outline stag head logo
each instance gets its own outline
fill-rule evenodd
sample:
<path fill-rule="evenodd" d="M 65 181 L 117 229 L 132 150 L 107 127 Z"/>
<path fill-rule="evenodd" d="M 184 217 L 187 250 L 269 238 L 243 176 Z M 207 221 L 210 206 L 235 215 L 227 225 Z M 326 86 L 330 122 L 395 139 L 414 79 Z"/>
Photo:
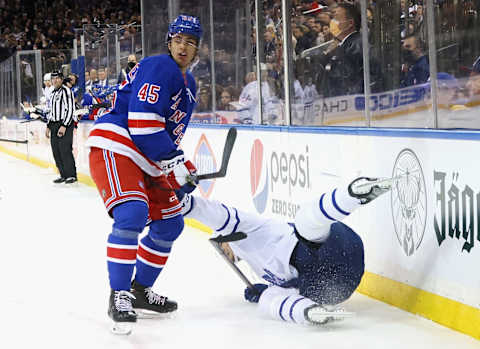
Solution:
<path fill-rule="evenodd" d="M 414 152 L 409 149 L 404 149 L 398 155 L 394 165 L 392 177 L 396 179 L 392 188 L 391 203 L 393 220 L 396 234 L 399 242 L 403 250 L 407 256 L 411 256 L 419 247 L 423 239 L 426 225 L 427 211 L 427 202 L 425 181 L 420 162 Z"/>

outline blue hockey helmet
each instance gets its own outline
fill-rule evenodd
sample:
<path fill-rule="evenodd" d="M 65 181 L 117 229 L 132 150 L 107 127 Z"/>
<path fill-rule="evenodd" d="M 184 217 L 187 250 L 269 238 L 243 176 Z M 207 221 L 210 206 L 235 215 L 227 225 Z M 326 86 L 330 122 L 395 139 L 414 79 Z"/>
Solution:
<path fill-rule="evenodd" d="M 169 42 L 172 37 L 176 34 L 181 33 L 191 35 L 193 36 L 200 42 L 203 32 L 200 22 L 199 18 L 195 17 L 196 16 L 184 15 L 182 14 L 177 17 L 169 26 L 167 37 L 167 42 Z"/>

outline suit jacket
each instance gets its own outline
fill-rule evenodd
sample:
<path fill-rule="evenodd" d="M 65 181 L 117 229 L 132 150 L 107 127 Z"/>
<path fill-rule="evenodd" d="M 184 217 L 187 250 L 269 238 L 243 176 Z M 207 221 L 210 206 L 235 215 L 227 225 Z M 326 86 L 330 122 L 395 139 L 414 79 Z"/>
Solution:
<path fill-rule="evenodd" d="M 322 82 L 319 87 L 323 91 L 326 97 L 355 94 L 363 93 L 364 89 L 363 82 L 363 61 L 362 38 L 359 32 L 355 32 L 344 40 L 342 44 L 338 46 L 332 51 L 321 57 L 320 62 L 324 69 L 324 73 L 322 77 Z"/>

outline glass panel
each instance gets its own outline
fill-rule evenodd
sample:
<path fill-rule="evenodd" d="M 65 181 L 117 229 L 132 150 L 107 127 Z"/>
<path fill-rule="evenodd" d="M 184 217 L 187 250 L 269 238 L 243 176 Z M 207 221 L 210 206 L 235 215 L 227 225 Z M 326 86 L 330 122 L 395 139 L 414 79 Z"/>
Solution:
<path fill-rule="evenodd" d="M 70 71 L 70 64 L 72 57 L 72 50 L 41 50 L 42 70 L 42 77 L 46 73 L 56 70 L 62 71 L 64 75 L 68 74 Z"/>
<path fill-rule="evenodd" d="M 167 53 L 167 49 L 165 43 L 165 36 L 168 30 L 169 19 L 168 10 L 170 0 L 143 0 L 142 3 L 143 19 L 144 37 L 145 41 L 144 56 L 151 56 L 153 55 Z"/>
<path fill-rule="evenodd" d="M 349 3 L 337 3 L 333 1 L 327 1 L 325 6 L 319 5 L 315 2 L 309 3 L 301 2 L 295 8 L 291 19 L 292 27 L 294 54 L 294 101 L 292 107 L 292 125 L 306 125 L 365 126 L 364 110 L 357 108 L 355 103 L 357 99 L 362 99 L 363 89 L 363 63 L 362 36 L 360 28 L 361 19 L 359 8 Z"/>
<path fill-rule="evenodd" d="M 15 55 L 13 55 L 0 63 L 0 109 L 2 113 L 1 116 L 12 116 L 17 114 L 17 108 L 18 110 L 16 95 L 16 91 L 17 91 L 15 82 L 16 80 Z"/>
<path fill-rule="evenodd" d="M 254 70 L 255 59 L 251 37 L 252 29 L 252 11 L 250 1 L 243 0 L 233 4 L 227 1 L 216 2 L 213 11 L 215 27 L 214 34 L 215 55 L 216 107 L 216 123 L 236 123 L 251 122 L 250 110 L 248 105 L 240 104 L 239 100 L 242 90 L 246 96 L 244 89 Z M 251 92 L 256 96 L 257 92 L 255 86 Z M 201 69 L 196 71 L 202 75 Z"/>
<path fill-rule="evenodd" d="M 20 81 L 18 82 L 20 85 L 20 100 L 24 105 L 28 106 L 36 104 L 39 102 L 39 97 L 41 97 L 37 95 L 37 82 L 36 75 L 37 68 L 35 62 L 35 55 L 34 51 L 28 51 L 28 53 L 22 52 L 20 51 L 18 54 L 19 61 L 20 77 Z"/>
<path fill-rule="evenodd" d="M 438 98 L 437 102 L 438 110 L 438 128 L 480 128 L 480 121 L 478 117 L 480 101 L 480 42 L 477 37 L 480 30 L 480 22 L 478 2 L 445 0 L 438 3 L 435 10 L 437 57 L 437 84 Z"/>
<path fill-rule="evenodd" d="M 369 25 L 371 84 L 370 108 L 371 112 L 371 126 L 378 127 L 434 127 L 434 119 L 428 84 L 429 71 L 427 23 L 421 0 L 388 0 L 381 2 L 377 2 L 368 9 Z M 356 98 L 355 103 L 355 110 L 365 110 L 365 98 Z"/>
<path fill-rule="evenodd" d="M 261 38 L 260 43 L 264 50 L 260 53 L 260 62 L 262 102 L 262 118 L 252 117 L 256 124 L 261 120 L 261 124 L 280 125 L 285 125 L 285 106 L 283 44 L 283 22 L 282 17 L 281 2 L 277 2 L 272 6 L 271 1 L 263 0 L 260 7 L 260 16 L 262 21 L 259 25 Z M 256 81 L 251 84 L 258 84 Z"/>

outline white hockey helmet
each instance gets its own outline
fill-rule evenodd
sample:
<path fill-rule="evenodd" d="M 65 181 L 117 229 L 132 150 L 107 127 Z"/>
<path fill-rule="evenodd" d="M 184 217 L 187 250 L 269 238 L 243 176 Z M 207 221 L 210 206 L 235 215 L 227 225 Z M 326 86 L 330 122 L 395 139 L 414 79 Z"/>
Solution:
<path fill-rule="evenodd" d="M 46 81 L 50 81 L 51 79 L 51 73 L 46 73 L 43 78 L 44 83 Z"/>

